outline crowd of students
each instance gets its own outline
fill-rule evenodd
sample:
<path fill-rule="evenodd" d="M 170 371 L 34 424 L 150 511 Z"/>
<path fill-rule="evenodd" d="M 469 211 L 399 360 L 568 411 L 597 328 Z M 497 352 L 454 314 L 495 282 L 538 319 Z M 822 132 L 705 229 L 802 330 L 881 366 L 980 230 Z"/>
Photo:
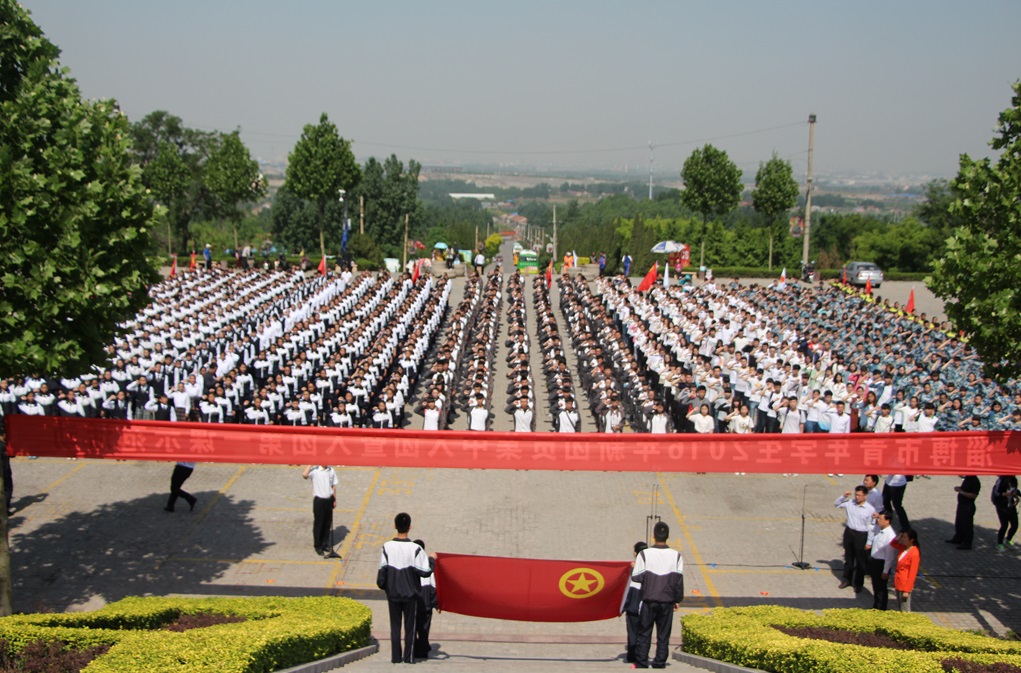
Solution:
<path fill-rule="evenodd" d="M 160 420 L 265 424 L 400 427 L 406 403 L 446 312 L 451 284 L 445 279 L 425 278 L 414 284 L 407 274 L 399 278 L 347 272 L 331 278 L 278 271 L 229 271 L 210 269 L 169 278 L 151 290 L 152 303 L 124 326 L 125 332 L 109 349 L 110 365 L 63 380 L 30 376 L 19 382 L 0 380 L 0 407 L 4 413 Z"/>
<path fill-rule="evenodd" d="M 534 431 L 536 400 L 522 276 L 516 270 L 506 281 L 498 264 L 488 276 L 468 276 L 462 300 L 447 319 L 451 283 L 445 278 L 345 272 L 336 276 L 307 276 L 301 272 L 205 270 L 169 278 L 151 290 L 151 303 L 124 326 L 125 332 L 109 349 L 109 365 L 67 379 L 35 375 L 0 382 L 1 413 L 238 423 L 400 428 L 408 424 L 406 406 L 416 396 L 425 429 L 447 429 L 456 406 L 466 411 L 469 430 L 492 429 L 494 364 L 503 298 L 507 297 L 508 412 L 517 431 Z M 579 275 L 557 278 L 560 308 L 578 367 L 572 373 L 545 278 L 536 277 L 532 290 L 538 352 L 554 430 L 579 431 L 584 423 L 575 386 L 585 391 L 589 416 L 600 431 L 675 432 L 890 432 L 1021 429 L 1021 388 L 1016 380 L 1000 384 L 987 377 L 975 352 L 952 332 L 833 286 L 784 288 L 707 283 L 695 288 L 654 288 L 640 294 L 625 277 L 601 278 L 590 284 Z"/>
<path fill-rule="evenodd" d="M 617 374 L 628 379 L 626 407 L 635 428 L 649 428 L 661 412 L 669 417 L 668 427 L 684 432 L 889 432 L 1021 429 L 1021 391 L 1016 380 L 1000 384 L 985 376 L 976 354 L 954 334 L 931 328 L 877 304 L 825 285 L 819 292 L 792 285 L 783 290 L 733 283 L 726 287 L 708 283 L 693 290 L 656 288 L 640 294 L 624 278 L 599 279 L 595 284 L 611 328 L 602 326 Z"/>

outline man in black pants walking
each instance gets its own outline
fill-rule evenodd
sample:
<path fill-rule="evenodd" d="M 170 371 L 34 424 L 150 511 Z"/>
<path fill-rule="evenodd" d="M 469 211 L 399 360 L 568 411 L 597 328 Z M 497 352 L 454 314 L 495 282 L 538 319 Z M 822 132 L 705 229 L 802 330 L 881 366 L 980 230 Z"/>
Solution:
<path fill-rule="evenodd" d="M 672 629 L 673 613 L 684 598 L 683 573 L 683 560 L 679 552 L 668 547 L 669 526 L 660 520 L 653 528 L 654 545 L 638 553 L 633 570 L 632 581 L 641 584 L 642 601 L 634 664 L 635 668 L 648 668 L 653 626 L 655 625 L 657 637 L 656 655 L 651 664 L 651 668 L 665 668 L 669 650 L 669 642 Z"/>
<path fill-rule="evenodd" d="M 177 462 L 171 477 L 170 492 L 167 504 L 164 509 L 168 512 L 174 512 L 176 502 L 179 497 L 184 499 L 188 502 L 190 510 L 194 510 L 197 498 L 189 493 L 185 492 L 182 488 L 185 481 L 190 477 L 194 470 L 195 463 L 181 462 Z"/>
<path fill-rule="evenodd" d="M 333 468 L 325 465 L 310 465 L 303 470 L 303 478 L 312 482 L 313 496 L 313 533 L 314 547 L 317 554 L 327 557 L 333 552 L 330 536 L 332 529 L 332 511 L 336 504 L 336 490 L 337 478 Z"/>

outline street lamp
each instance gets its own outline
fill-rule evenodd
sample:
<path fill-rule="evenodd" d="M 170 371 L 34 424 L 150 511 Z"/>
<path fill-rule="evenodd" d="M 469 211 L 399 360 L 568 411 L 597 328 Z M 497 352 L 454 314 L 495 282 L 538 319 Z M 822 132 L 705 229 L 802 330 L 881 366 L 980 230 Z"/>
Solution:
<path fill-rule="evenodd" d="M 346 245 L 346 237 L 349 225 L 348 214 L 348 207 L 346 197 L 346 189 L 339 189 L 339 201 L 343 206 L 342 238 L 342 248 L 341 252 L 343 256 Z"/>

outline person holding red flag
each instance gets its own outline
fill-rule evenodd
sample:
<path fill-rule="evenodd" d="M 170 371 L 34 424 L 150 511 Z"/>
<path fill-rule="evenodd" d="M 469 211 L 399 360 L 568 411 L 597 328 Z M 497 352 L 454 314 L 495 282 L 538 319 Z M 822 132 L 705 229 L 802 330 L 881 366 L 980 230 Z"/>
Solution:
<path fill-rule="evenodd" d="M 551 258 L 547 270 L 545 274 L 547 286 L 548 290 L 551 286 L 552 282 L 553 270 L 553 262 Z"/>
<path fill-rule="evenodd" d="M 190 258 L 189 270 L 194 271 L 197 265 L 197 255 L 196 251 L 192 250 Z"/>
<path fill-rule="evenodd" d="M 639 553 L 635 560 L 632 580 L 642 585 L 641 596 L 642 600 L 637 641 L 634 654 L 636 668 L 648 668 L 653 626 L 656 626 L 657 640 L 656 654 L 651 664 L 651 668 L 665 668 L 669 652 L 669 642 L 672 629 L 673 614 L 684 597 L 683 560 L 679 552 L 668 547 L 669 527 L 667 523 L 660 521 L 655 524 L 653 531 L 654 544 Z"/>
<path fill-rule="evenodd" d="M 172 258 L 172 266 L 170 271 L 169 276 L 172 277 L 176 276 L 177 268 L 177 257 L 175 254 Z"/>

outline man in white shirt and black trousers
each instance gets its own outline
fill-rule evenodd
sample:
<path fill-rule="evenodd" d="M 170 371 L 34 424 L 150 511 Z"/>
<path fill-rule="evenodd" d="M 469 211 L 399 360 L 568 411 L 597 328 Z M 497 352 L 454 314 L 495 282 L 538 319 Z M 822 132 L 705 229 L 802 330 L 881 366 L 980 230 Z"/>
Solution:
<path fill-rule="evenodd" d="M 330 557 L 333 552 L 330 536 L 332 529 L 332 511 L 336 506 L 336 491 L 337 477 L 333 468 L 325 465 L 310 465 L 305 468 L 302 475 L 304 479 L 311 480 L 313 493 L 313 535 L 315 552 L 325 557 Z"/>
<path fill-rule="evenodd" d="M 433 571 L 426 551 L 408 537 L 411 526 L 411 516 L 403 512 L 395 516 L 396 537 L 384 543 L 381 553 L 376 585 L 386 593 L 389 610 L 392 656 L 392 663 L 414 663 L 414 648 L 417 602 L 421 589 L 421 578 L 430 576 Z M 404 632 L 402 649 L 402 624 Z"/>
<path fill-rule="evenodd" d="M 656 626 L 657 640 L 656 654 L 651 664 L 651 668 L 665 668 L 669 652 L 669 642 L 672 628 L 673 614 L 684 597 L 683 560 L 679 552 L 668 547 L 669 526 L 661 521 L 655 524 L 653 531 L 654 544 L 639 553 L 635 560 L 631 580 L 642 585 L 641 595 L 642 601 L 637 640 L 634 654 L 635 668 L 648 668 L 653 626 Z"/>

